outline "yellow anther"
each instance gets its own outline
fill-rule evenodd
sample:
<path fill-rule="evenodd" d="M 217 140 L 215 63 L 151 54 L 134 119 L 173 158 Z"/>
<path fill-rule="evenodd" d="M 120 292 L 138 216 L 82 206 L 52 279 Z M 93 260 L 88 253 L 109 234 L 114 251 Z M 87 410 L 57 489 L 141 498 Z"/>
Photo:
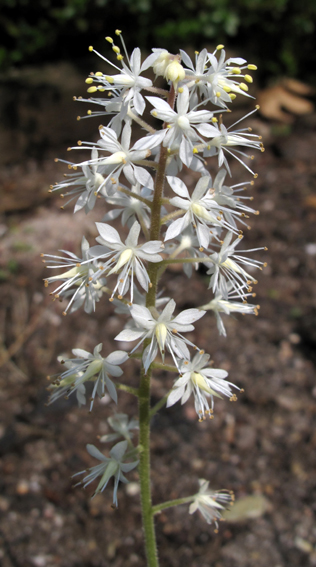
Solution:
<path fill-rule="evenodd" d="M 89 77 L 85 80 L 86 85 L 87 84 L 92 84 L 93 82 L 93 78 Z"/>
<path fill-rule="evenodd" d="M 168 124 L 167 127 L 169 129 L 173 126 L 170 124 Z"/>
<path fill-rule="evenodd" d="M 255 179 L 259 178 L 258 177 L 258 173 L 255 173 L 254 176 Z"/>
<path fill-rule="evenodd" d="M 199 53 L 199 51 L 195 51 L 195 54 L 198 55 Z"/>
<path fill-rule="evenodd" d="M 114 82 L 114 81 L 113 77 L 109 76 L 105 76 L 106 81 L 107 81 L 111 84 L 115 83 Z"/>
<path fill-rule="evenodd" d="M 258 111 L 260 109 L 260 105 L 256 105 L 255 107 Z"/>
<path fill-rule="evenodd" d="M 103 74 L 102 72 L 96 72 L 95 75 L 96 77 L 100 77 L 104 75 Z"/>
<path fill-rule="evenodd" d="M 99 88 L 101 87 L 98 88 L 99 92 L 105 92 L 105 88 Z"/>
<path fill-rule="evenodd" d="M 77 121 L 80 121 L 81 117 L 79 116 L 77 116 Z"/>
<path fill-rule="evenodd" d="M 90 111 L 89 109 L 87 112 L 88 115 L 91 115 L 92 113 L 91 109 Z"/>
<path fill-rule="evenodd" d="M 110 42 L 108 43 L 113 43 L 113 39 L 109 36 L 105 37 L 106 41 Z"/>
<path fill-rule="evenodd" d="M 247 68 L 250 70 L 257 70 L 257 66 L 253 64 L 248 64 Z"/>
<path fill-rule="evenodd" d="M 122 32 L 121 30 L 117 29 L 116 28 L 115 33 L 118 37 Z"/>
<path fill-rule="evenodd" d="M 237 74 L 241 74 L 241 71 L 239 67 L 235 67 L 231 69 L 232 73 Z"/>
<path fill-rule="evenodd" d="M 235 100 L 236 96 L 234 93 L 229 93 L 229 96 L 232 101 Z"/>
<path fill-rule="evenodd" d="M 97 91 L 98 90 L 97 87 L 93 86 L 94 87 L 89 87 L 87 90 L 88 93 L 93 93 Z"/>
<path fill-rule="evenodd" d="M 253 78 L 249 75 L 247 73 L 244 77 L 245 81 L 249 83 L 252 83 L 253 82 Z"/>
<path fill-rule="evenodd" d="M 217 44 L 216 50 L 220 50 L 224 48 L 224 45 L 223 44 L 219 44 L 218 46 Z"/>
<path fill-rule="evenodd" d="M 247 92 L 248 90 L 248 86 L 244 83 L 240 83 L 239 88 L 240 86 L 240 89 Z"/>
<path fill-rule="evenodd" d="M 221 94 L 219 91 L 217 92 L 216 93 L 216 97 L 219 98 L 220 98 Z"/>
<path fill-rule="evenodd" d="M 123 55 L 121 54 L 120 53 L 117 57 L 117 61 L 118 60 L 120 61 L 124 59 Z"/>
<path fill-rule="evenodd" d="M 80 140 L 79 139 L 77 143 L 80 147 L 82 145 L 82 141 Z"/>
<path fill-rule="evenodd" d="M 112 48 L 113 50 L 116 54 L 120 54 L 120 49 L 117 45 L 116 47 L 114 44 Z"/>
<path fill-rule="evenodd" d="M 73 96 L 73 101 L 76 101 L 77 99 L 77 97 L 75 96 Z"/>
<path fill-rule="evenodd" d="M 231 92 L 231 88 L 227 86 L 223 86 L 225 87 L 222 87 L 224 91 L 228 93 Z"/>
<path fill-rule="evenodd" d="M 193 154 L 197 154 L 198 153 L 198 149 L 197 148 L 193 148 Z"/>
<path fill-rule="evenodd" d="M 93 50 L 93 46 L 89 46 L 89 48 L 88 48 L 91 53 Z"/>
<path fill-rule="evenodd" d="M 217 123 L 218 121 L 219 120 L 215 117 L 212 117 L 211 121 L 214 123 Z"/>
<path fill-rule="evenodd" d="M 178 93 L 183 93 L 183 87 L 179 87 L 178 89 Z"/>

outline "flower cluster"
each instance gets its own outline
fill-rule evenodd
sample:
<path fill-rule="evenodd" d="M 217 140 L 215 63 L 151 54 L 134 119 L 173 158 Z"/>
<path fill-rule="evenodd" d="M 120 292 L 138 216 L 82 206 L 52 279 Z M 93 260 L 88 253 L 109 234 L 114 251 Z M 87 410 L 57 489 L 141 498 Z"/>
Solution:
<path fill-rule="evenodd" d="M 226 335 L 221 313 L 257 314 L 260 306 L 247 304 L 257 280 L 254 273 L 266 264 L 250 255 L 261 249 L 239 250 L 250 215 L 259 214 L 247 203 L 253 198 L 244 192 L 254 184 L 252 179 L 240 184 L 229 184 L 231 158 L 235 158 L 256 178 L 247 162 L 253 150 L 263 151 L 261 138 L 248 128 L 235 128 L 240 121 L 227 128 L 224 123 L 230 105 L 237 95 L 250 97 L 247 86 L 253 81 L 249 72 L 257 67 L 237 57 L 227 59 L 222 44 L 210 53 L 206 48 L 196 54 L 195 63 L 182 49 L 178 55 L 156 47 L 143 62 L 139 47 L 129 56 L 120 30 L 116 30 L 121 47 L 110 37 L 106 38 L 116 57 L 115 64 L 93 49 L 107 69 L 90 74 L 87 80 L 89 98 L 81 100 L 100 109 L 87 112 L 87 116 L 101 116 L 108 119 L 106 126 L 100 125 L 98 139 L 93 142 L 80 142 L 69 151 L 89 150 L 89 157 L 78 161 L 66 161 L 69 171 L 64 180 L 51 187 L 51 191 L 60 190 L 67 203 L 74 202 L 74 213 L 88 213 L 101 201 L 106 209 L 97 225 L 97 244 L 91 247 L 83 236 L 80 256 L 64 249 L 61 255 L 42 254 L 48 269 L 60 269 L 61 273 L 45 278 L 45 284 L 58 283 L 53 297 L 67 303 L 63 314 L 83 308 L 89 313 L 95 310 L 98 302 L 106 295 L 113 304 L 113 311 L 128 317 L 125 327 L 115 337 L 127 350 L 133 342 L 129 354 L 121 349 L 101 357 L 102 344 L 97 345 L 92 353 L 79 349 L 73 350 L 74 358 L 64 358 L 65 369 L 50 385 L 51 403 L 62 396 L 76 395 L 79 405 L 86 404 L 86 390 L 91 381 L 90 411 L 97 395 L 101 397 L 107 392 L 112 400 L 117 403 L 117 389 L 122 389 L 138 397 L 140 389 L 116 381 L 123 375 L 122 364 L 132 357 L 142 363 L 141 380 L 149 380 L 154 368 L 165 368 L 178 374 L 176 380 L 164 399 L 168 408 L 180 400 L 183 405 L 192 395 L 199 420 L 213 416 L 214 397 L 236 399 L 234 389 L 240 389 L 228 380 L 226 370 L 213 368 L 208 354 L 193 342 L 191 334 L 195 324 L 208 312 L 215 312 L 219 334 Z M 100 441 L 111 442 L 119 440 L 106 457 L 92 445 L 88 445 L 88 452 L 102 463 L 91 468 L 82 481 L 85 486 L 101 476 L 95 493 L 102 492 L 112 476 L 115 480 L 113 501 L 116 506 L 118 482 L 128 482 L 123 474 L 137 467 L 137 448 L 133 448 L 133 429 L 138 429 L 138 422 L 118 413 L 107 420 L 114 432 L 103 436 Z M 179 310 L 174 299 L 157 294 L 159 278 L 171 263 L 181 264 L 188 277 L 203 264 L 209 279 L 207 297 L 202 305 Z M 191 498 L 190 514 L 199 508 L 208 523 L 219 520 L 221 511 L 232 498 L 229 493 L 208 491 L 208 482 L 203 480 L 198 494 Z M 195 187 L 186 184 L 179 176 L 183 166 L 195 173 Z M 164 77 L 169 89 L 156 88 L 153 75 Z M 136 141 L 134 124 L 142 130 Z"/>

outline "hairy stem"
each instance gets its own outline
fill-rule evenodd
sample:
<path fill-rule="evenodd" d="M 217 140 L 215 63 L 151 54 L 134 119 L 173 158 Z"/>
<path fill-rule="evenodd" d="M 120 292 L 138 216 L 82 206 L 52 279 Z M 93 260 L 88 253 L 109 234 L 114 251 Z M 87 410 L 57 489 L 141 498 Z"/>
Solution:
<path fill-rule="evenodd" d="M 191 502 L 192 502 L 194 498 L 195 497 L 191 496 L 190 497 L 186 497 L 178 499 L 167 501 L 157 505 L 152 508 L 153 515 L 154 514 L 156 514 L 160 512 L 165 509 L 176 506 Z"/>
<path fill-rule="evenodd" d="M 139 391 L 139 424 L 140 432 L 139 436 L 140 454 L 139 472 L 140 478 L 140 486 L 143 526 L 145 538 L 145 544 L 148 567 L 159 567 L 157 549 L 152 507 L 152 500 L 150 482 L 150 390 L 151 368 L 145 373 L 144 367 L 142 367 Z M 161 203 L 163 195 L 166 167 L 168 155 L 167 148 L 161 146 L 160 155 L 156 176 L 154 194 L 151 209 L 151 215 L 150 240 L 159 240 L 160 232 Z M 155 307 L 156 303 L 156 296 L 158 280 L 158 265 L 154 263 L 149 263 L 148 272 L 151 283 L 146 299 L 146 307 Z M 175 92 L 172 85 L 167 102 L 173 107 L 175 100 Z M 144 349 L 147 347 L 150 341 L 146 340 L 144 343 Z"/>

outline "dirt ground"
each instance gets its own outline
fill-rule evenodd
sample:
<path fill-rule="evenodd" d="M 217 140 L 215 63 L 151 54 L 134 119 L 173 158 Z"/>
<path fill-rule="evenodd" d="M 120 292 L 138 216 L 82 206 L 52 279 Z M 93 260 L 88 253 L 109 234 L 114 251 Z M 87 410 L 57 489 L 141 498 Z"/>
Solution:
<path fill-rule="evenodd" d="M 316 115 L 296 120 L 286 131 L 259 118 L 254 123 L 266 136 L 266 152 L 256 156 L 254 166 L 259 175 L 253 188 L 254 204 L 262 213 L 251 220 L 252 229 L 246 235 L 245 247 L 268 246 L 268 252 L 258 252 L 256 257 L 269 263 L 259 276 L 256 301 L 261 305 L 260 315 L 225 319 L 227 338 L 217 336 L 215 317 L 208 313 L 196 326 L 195 342 L 211 354 L 215 367 L 228 369 L 230 380 L 245 390 L 236 403 L 216 399 L 214 420 L 198 424 L 192 402 L 163 410 L 154 418 L 152 432 L 152 478 L 154 503 L 195 493 L 198 478 L 207 478 L 214 489 L 226 488 L 234 491 L 244 505 L 234 519 L 221 524 L 218 535 L 196 514 L 190 517 L 186 505 L 166 511 L 156 518 L 161 567 L 292 567 L 316 565 L 316 479 L 315 428 L 316 398 L 315 370 L 316 358 L 316 265 L 316 191 Z M 47 196 L 48 185 L 61 177 L 52 157 L 65 155 L 65 147 L 80 137 L 87 140 L 97 124 L 73 122 L 78 109 L 70 110 L 68 90 L 78 94 L 76 78 L 71 83 L 65 70 L 66 93 L 62 97 L 57 88 L 46 87 L 43 77 L 24 95 L 16 88 L 13 113 L 3 107 L 11 134 L 0 133 L 2 153 L 0 168 L 1 196 L 0 335 L 2 340 L 0 378 L 0 472 L 0 556 L 4 567 L 145 567 L 136 472 L 129 473 L 130 484 L 119 489 L 119 508 L 113 511 L 111 489 L 91 500 L 92 489 L 75 488 L 71 475 L 96 463 L 86 452 L 85 445 L 92 442 L 105 451 L 109 450 L 96 439 L 108 431 L 107 419 L 116 410 L 108 398 L 96 403 L 91 416 L 85 408 L 78 409 L 74 400 L 62 400 L 47 407 L 47 377 L 61 370 L 55 358 L 62 353 L 69 355 L 75 346 L 89 350 L 102 341 L 105 353 L 119 347 L 113 340 L 124 325 L 107 300 L 100 303 L 94 317 L 80 311 L 62 318 L 62 305 L 52 302 L 42 283 L 46 273 L 39 255 L 63 248 L 77 252 L 83 230 L 91 244 L 96 233 L 94 222 L 103 217 L 103 211 L 73 215 L 70 207 L 61 212 L 59 195 Z M 167 271 L 163 283 L 167 295 L 175 298 L 180 309 L 197 306 L 208 301 L 207 278 L 198 272 L 190 283 L 181 271 Z M 156 374 L 153 383 L 153 404 L 171 387 L 172 377 L 166 373 Z M 118 410 L 136 416 L 135 400 L 120 391 Z M 126 383 L 137 385 L 136 363 L 130 364 L 124 377 Z M 232 164 L 234 183 L 249 179 L 237 162 Z M 186 183 L 195 181 L 185 173 Z M 54 134 L 54 120 L 59 134 Z"/>

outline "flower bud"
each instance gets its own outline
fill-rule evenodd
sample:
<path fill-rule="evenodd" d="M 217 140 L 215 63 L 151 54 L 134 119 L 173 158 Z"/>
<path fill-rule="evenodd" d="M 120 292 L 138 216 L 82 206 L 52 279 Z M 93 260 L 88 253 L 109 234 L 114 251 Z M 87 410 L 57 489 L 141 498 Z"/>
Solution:
<path fill-rule="evenodd" d="M 173 84 L 177 83 L 185 78 L 185 70 L 181 64 L 176 60 L 173 60 L 167 67 L 164 74 L 165 78 L 169 81 L 170 80 Z"/>

